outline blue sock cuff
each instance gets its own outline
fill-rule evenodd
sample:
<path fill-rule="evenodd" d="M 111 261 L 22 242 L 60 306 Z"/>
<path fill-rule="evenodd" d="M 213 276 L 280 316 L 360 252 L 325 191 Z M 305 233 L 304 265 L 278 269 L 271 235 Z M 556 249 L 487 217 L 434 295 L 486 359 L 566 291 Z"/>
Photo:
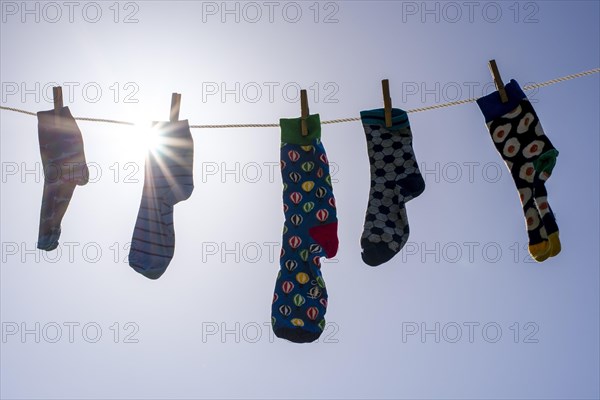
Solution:
<path fill-rule="evenodd" d="M 385 127 L 385 112 L 383 108 L 378 109 L 360 111 L 361 120 L 364 125 L 379 125 Z M 392 108 L 392 125 L 389 129 L 399 129 L 404 128 L 409 126 L 408 116 L 405 110 L 396 108 Z"/>
<path fill-rule="evenodd" d="M 513 78 L 505 87 L 508 99 L 508 103 L 502 103 L 498 90 L 487 95 L 477 99 L 477 103 L 485 118 L 486 123 L 491 121 L 515 109 L 522 100 L 527 98 L 520 86 Z"/>

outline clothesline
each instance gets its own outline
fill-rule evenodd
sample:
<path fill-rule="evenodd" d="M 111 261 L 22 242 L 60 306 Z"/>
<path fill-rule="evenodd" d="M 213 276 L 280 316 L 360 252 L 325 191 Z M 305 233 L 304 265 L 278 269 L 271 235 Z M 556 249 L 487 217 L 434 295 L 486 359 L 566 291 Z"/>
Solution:
<path fill-rule="evenodd" d="M 544 82 L 531 84 L 523 87 L 523 90 L 527 91 L 551 85 L 557 83 L 582 77 L 600 72 L 600 68 L 596 68 L 550 80 Z M 273 123 L 269 124 L 226 124 L 204 125 L 190 125 L 190 128 L 195 129 L 232 128 L 257 128 L 280 127 L 279 123 Z M 470 98 L 468 99 L 458 100 L 441 104 L 434 105 L 406 110 L 407 113 L 414 113 L 449 107 L 464 104 L 475 102 L 478 98 Z M 135 125 L 134 122 L 107 119 L 84 117 L 75 117 L 75 120 L 81 121 L 128 125 Z M 343 118 L 321 121 L 321 124 L 331 124 L 360 121 L 360 117 L 351 117 L 349 118 Z M 1 110 L 11 111 L 36 117 L 37 113 L 13 107 L 0 106 Z"/>

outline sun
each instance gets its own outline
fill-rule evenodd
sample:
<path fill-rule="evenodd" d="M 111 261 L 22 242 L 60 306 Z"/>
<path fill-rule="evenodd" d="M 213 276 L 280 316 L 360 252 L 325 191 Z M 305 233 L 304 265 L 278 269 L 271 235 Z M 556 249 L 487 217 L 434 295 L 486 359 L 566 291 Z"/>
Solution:
<path fill-rule="evenodd" d="M 158 151 L 161 144 L 161 136 L 159 130 L 153 127 L 152 126 L 150 121 L 141 121 L 136 123 L 132 127 L 132 133 L 134 142 L 137 143 L 137 146 L 145 151 L 155 152 Z"/>
<path fill-rule="evenodd" d="M 148 152 L 155 153 L 159 152 L 162 145 L 162 138 L 159 130 L 152 127 L 152 119 L 141 116 L 134 116 L 131 120 L 133 124 L 129 125 L 123 126 L 120 134 L 122 135 L 120 142 L 121 146 L 120 150 L 130 155 L 135 154 L 147 154 Z"/>

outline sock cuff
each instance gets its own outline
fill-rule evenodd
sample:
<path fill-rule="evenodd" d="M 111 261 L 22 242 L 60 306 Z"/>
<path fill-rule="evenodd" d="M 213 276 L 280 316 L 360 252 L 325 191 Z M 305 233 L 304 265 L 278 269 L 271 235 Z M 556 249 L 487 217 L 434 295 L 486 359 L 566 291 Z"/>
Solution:
<path fill-rule="evenodd" d="M 152 128 L 160 131 L 162 135 L 170 137 L 186 137 L 191 136 L 191 134 L 188 120 L 181 120 L 177 121 L 152 121 Z"/>
<path fill-rule="evenodd" d="M 284 118 L 280 118 L 281 140 L 284 143 L 303 145 L 307 145 L 312 144 L 315 139 L 319 139 L 321 135 L 320 117 L 319 114 L 313 114 L 308 116 L 307 120 L 306 120 L 308 132 L 308 136 L 302 136 L 301 123 L 301 118 L 292 118 L 288 119 Z"/>
<path fill-rule="evenodd" d="M 477 98 L 477 103 L 485 118 L 485 123 L 489 122 L 506 114 L 515 109 L 523 99 L 527 99 L 527 97 L 517 82 L 512 78 L 509 83 L 505 85 L 505 88 L 508 99 L 508 103 L 502 103 L 499 92 L 497 91 L 491 93 L 478 99 Z"/>
<path fill-rule="evenodd" d="M 360 111 L 362 125 L 377 125 L 385 127 L 385 111 L 382 107 L 378 109 Z M 409 127 L 408 115 L 404 110 L 396 108 L 392 108 L 392 126 L 386 129 L 394 130 Z"/>
<path fill-rule="evenodd" d="M 61 117 L 62 119 L 66 119 L 75 121 L 67 105 L 58 110 L 57 114 L 54 109 L 45 111 L 40 111 L 36 113 L 38 118 L 38 122 L 43 125 L 53 125 L 57 116 Z"/>

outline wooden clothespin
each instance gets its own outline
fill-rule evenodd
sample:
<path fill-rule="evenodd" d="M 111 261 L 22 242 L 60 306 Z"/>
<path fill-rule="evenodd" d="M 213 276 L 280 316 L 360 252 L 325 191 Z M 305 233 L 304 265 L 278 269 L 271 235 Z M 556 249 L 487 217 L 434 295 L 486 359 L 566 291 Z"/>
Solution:
<path fill-rule="evenodd" d="M 501 77 L 495 59 L 491 59 L 488 64 L 495 83 L 495 85 L 500 95 L 502 103 L 508 103 L 508 97 Z"/>
<path fill-rule="evenodd" d="M 54 87 L 53 88 L 53 92 L 54 112 L 58 115 L 60 111 L 63 106 L 63 102 L 62 87 L 58 86 Z"/>
<path fill-rule="evenodd" d="M 389 84 L 389 80 L 387 79 L 382 80 L 382 84 L 384 104 L 385 126 L 389 128 L 392 126 L 392 103 L 390 95 Z"/>
<path fill-rule="evenodd" d="M 177 93 L 173 93 L 172 96 L 171 106 L 170 111 L 170 122 L 175 122 L 179 120 L 179 116 L 181 99 L 181 94 Z"/>
<path fill-rule="evenodd" d="M 302 136 L 308 136 L 307 119 L 309 115 L 309 111 L 307 95 L 307 91 L 303 89 L 302 89 L 300 93 L 301 97 L 301 128 Z"/>

